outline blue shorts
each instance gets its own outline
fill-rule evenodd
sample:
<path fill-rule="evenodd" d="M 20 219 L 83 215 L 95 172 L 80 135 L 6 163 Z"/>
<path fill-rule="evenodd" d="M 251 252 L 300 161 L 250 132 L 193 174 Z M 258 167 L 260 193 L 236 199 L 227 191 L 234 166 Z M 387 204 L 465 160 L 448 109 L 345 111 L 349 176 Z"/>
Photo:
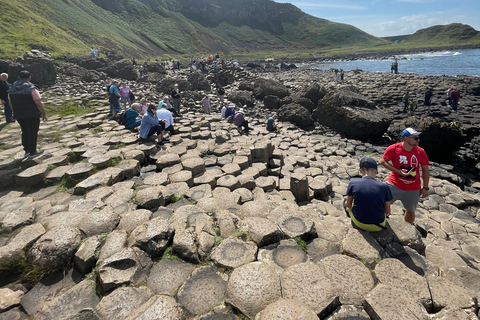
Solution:
<path fill-rule="evenodd" d="M 128 101 L 128 102 L 131 101 L 130 97 L 121 97 L 121 102 L 124 103 Z"/>

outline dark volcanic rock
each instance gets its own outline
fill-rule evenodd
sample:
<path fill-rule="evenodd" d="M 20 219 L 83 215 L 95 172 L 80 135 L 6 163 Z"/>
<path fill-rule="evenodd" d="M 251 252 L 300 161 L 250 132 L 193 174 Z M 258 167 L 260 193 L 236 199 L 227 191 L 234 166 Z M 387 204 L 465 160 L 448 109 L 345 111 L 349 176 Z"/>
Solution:
<path fill-rule="evenodd" d="M 313 124 L 313 120 L 312 116 L 308 110 L 304 107 L 300 105 L 296 104 L 288 104 L 283 106 L 277 111 L 279 121 L 287 121 L 291 122 L 295 124 L 301 128 L 305 128 Z"/>
<path fill-rule="evenodd" d="M 230 94 L 229 95 L 229 100 L 237 104 L 239 104 L 243 106 L 245 105 L 248 107 L 253 107 L 254 103 L 251 92 L 247 91 L 237 91 Z"/>
<path fill-rule="evenodd" d="M 188 76 L 188 80 L 190 83 L 190 89 L 193 90 L 201 90 L 210 91 L 211 89 L 209 82 L 207 80 L 204 75 L 200 72 L 193 72 Z"/>
<path fill-rule="evenodd" d="M 32 82 L 37 85 L 41 86 L 46 85 L 53 85 L 56 79 L 56 74 L 54 62 L 50 55 L 46 53 L 36 50 L 32 50 L 19 57 L 14 61 L 21 65 L 19 72 L 24 69 L 30 71 L 32 78 Z M 11 79 L 17 79 L 18 75 L 19 74 L 15 72 L 19 66 L 11 64 L 9 68 L 9 74 Z"/>
<path fill-rule="evenodd" d="M 268 95 L 264 97 L 264 104 L 267 109 L 277 109 L 281 107 L 281 99 L 280 99 L 277 97 L 272 95 Z"/>
<path fill-rule="evenodd" d="M 283 98 L 289 95 L 289 91 L 284 85 L 277 81 L 268 79 L 259 78 L 255 81 L 253 91 L 254 96 L 259 99 L 263 99 L 266 95 L 272 95 L 281 98 Z"/>
<path fill-rule="evenodd" d="M 321 86 L 317 83 L 315 83 L 310 86 L 306 86 L 299 89 L 295 96 L 298 98 L 296 99 L 304 98 L 309 99 L 313 104 L 317 105 L 320 100 L 327 94 L 327 91 L 325 87 Z"/>
<path fill-rule="evenodd" d="M 117 77 L 122 79 L 131 80 L 136 80 L 139 76 L 139 74 L 135 67 L 129 60 L 123 59 L 107 66 L 106 68 L 102 69 L 102 71 L 106 72 L 109 76 L 113 77 Z"/>
<path fill-rule="evenodd" d="M 313 118 L 321 124 L 329 127 L 345 135 L 350 138 L 359 139 L 366 139 L 377 138 L 383 135 L 387 130 L 391 122 L 389 115 L 382 111 L 376 108 L 374 104 L 361 95 L 350 91 L 343 91 L 339 92 L 330 92 L 325 95 L 323 99 L 319 101 L 318 105 L 313 114 Z"/>

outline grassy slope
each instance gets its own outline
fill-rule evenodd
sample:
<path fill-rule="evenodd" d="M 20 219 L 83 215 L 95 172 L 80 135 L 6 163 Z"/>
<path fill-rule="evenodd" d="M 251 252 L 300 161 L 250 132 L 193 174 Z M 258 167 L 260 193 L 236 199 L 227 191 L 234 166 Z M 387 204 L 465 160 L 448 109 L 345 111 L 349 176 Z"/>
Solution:
<path fill-rule="evenodd" d="M 288 53 L 293 54 L 306 50 L 316 51 L 320 47 L 324 50 L 348 46 L 357 48 L 384 43 L 384 41 L 370 36 L 351 26 L 335 23 L 304 14 L 298 24 L 284 23 L 285 32 L 276 36 L 264 31 L 245 26 L 233 26 L 227 23 L 208 28 L 186 18 L 182 14 L 175 12 L 167 12 L 162 16 L 153 12 L 143 4 L 134 0 L 136 12 L 131 15 L 124 13 L 115 14 L 99 7 L 89 0 L 39 0 L 35 2 L 36 6 L 35 11 L 31 10 L 31 0 L 0 0 L 0 10 L 6 18 L 6 23 L 0 25 L 0 57 L 14 57 L 29 49 L 31 45 L 39 45 L 49 48 L 53 56 L 58 57 L 65 55 L 88 55 L 90 46 L 100 47 L 102 51 L 116 51 L 128 56 L 152 57 L 185 55 L 221 51 L 249 55 L 258 54 L 263 55 Z M 16 50 L 12 44 L 16 41 L 20 45 Z"/>

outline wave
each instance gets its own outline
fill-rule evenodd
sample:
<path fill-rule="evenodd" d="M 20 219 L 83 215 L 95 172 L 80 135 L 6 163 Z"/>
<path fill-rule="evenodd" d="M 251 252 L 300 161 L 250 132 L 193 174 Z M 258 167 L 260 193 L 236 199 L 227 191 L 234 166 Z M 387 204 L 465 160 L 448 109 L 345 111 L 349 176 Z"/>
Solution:
<path fill-rule="evenodd" d="M 409 60 L 414 60 L 428 58 L 441 57 L 445 57 L 461 55 L 463 53 L 458 51 L 454 52 L 450 51 L 446 50 L 448 51 L 441 51 L 424 53 L 412 54 L 407 54 L 403 56 Z"/>

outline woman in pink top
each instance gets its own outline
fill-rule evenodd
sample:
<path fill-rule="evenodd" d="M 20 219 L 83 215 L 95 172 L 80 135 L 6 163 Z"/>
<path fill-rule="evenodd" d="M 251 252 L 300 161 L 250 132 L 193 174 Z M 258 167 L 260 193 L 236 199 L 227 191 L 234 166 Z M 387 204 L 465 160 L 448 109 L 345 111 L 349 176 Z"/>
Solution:
<path fill-rule="evenodd" d="M 121 85 L 123 86 L 120 88 L 121 102 L 123 103 L 123 107 L 126 111 L 126 107 L 127 101 L 130 108 L 131 107 L 130 90 L 130 89 L 124 81 Z"/>

